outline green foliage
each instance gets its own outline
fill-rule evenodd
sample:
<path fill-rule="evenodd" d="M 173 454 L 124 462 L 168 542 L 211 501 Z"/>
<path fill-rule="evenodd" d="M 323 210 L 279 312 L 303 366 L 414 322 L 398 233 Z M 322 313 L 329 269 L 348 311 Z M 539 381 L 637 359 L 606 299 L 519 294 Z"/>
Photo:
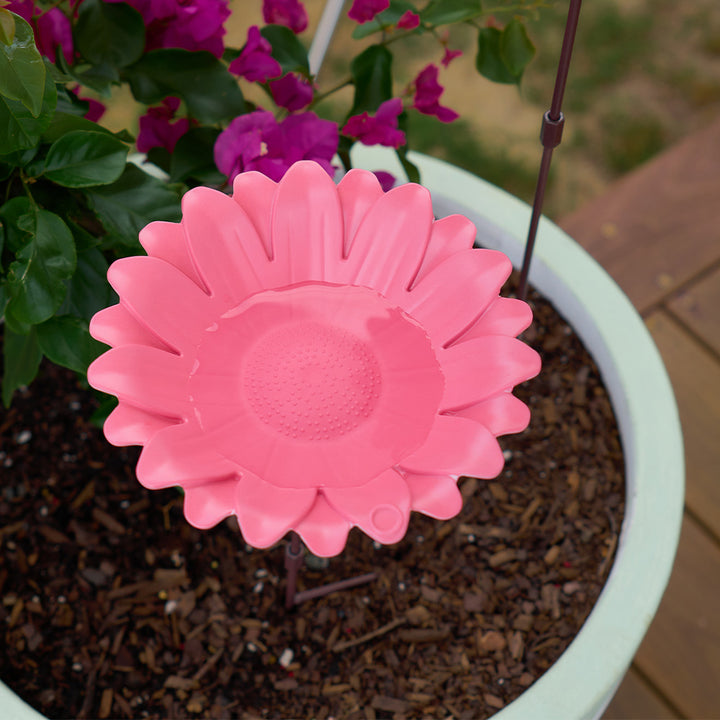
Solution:
<path fill-rule="evenodd" d="M 0 42 L 0 95 L 9 100 L 19 102 L 35 118 L 40 114 L 45 88 L 45 65 L 34 43 L 33 30 L 25 20 L 15 14 L 9 14 L 14 23 L 13 39 L 8 43 Z"/>
<path fill-rule="evenodd" d="M 101 0 L 83 0 L 73 35 L 75 45 L 85 60 L 95 65 L 123 68 L 140 59 L 145 45 L 145 26 L 141 14 L 125 3 L 108 3 Z"/>
<path fill-rule="evenodd" d="M 15 15 L 5 8 L 0 7 L 0 43 L 8 46 L 12 44 L 14 40 L 16 30 Z"/>
<path fill-rule="evenodd" d="M 12 331 L 6 323 L 4 328 L 3 351 L 2 402 L 7 409 L 14 393 L 17 389 L 32 382 L 37 374 L 42 355 L 34 328 L 26 334 L 19 334 Z"/>
<path fill-rule="evenodd" d="M 129 164 L 119 179 L 112 184 L 88 189 L 87 196 L 90 205 L 113 240 L 141 252 L 138 240 L 138 233 L 145 225 L 154 220 L 180 221 L 180 207 L 178 194 L 161 181 L 147 174 L 134 165 Z"/>
<path fill-rule="evenodd" d="M 43 173 L 46 177 L 59 185 L 75 188 L 110 184 L 119 178 L 125 168 L 127 155 L 127 148 L 124 143 L 110 135 L 99 132 L 88 132 L 80 130 L 66 133 L 53 143 L 48 152 Z"/>
<path fill-rule="evenodd" d="M 355 88 L 354 102 L 349 114 L 353 115 L 364 112 L 374 112 L 380 104 L 392 97 L 392 62 L 393 58 L 391 53 L 384 45 L 372 45 L 365 50 L 352 61 L 350 69 Z"/>
<path fill-rule="evenodd" d="M 106 349 L 105 345 L 94 340 L 89 334 L 87 321 L 82 319 L 70 316 L 59 316 L 50 319 L 37 327 L 37 339 L 41 351 L 52 362 L 80 373 L 85 374 L 90 363 Z"/>
<path fill-rule="evenodd" d="M 141 102 L 154 105 L 168 96 L 179 96 L 185 101 L 189 114 L 201 123 L 211 124 L 231 119 L 245 112 L 245 104 L 241 90 L 224 65 L 209 52 L 194 52 L 178 49 L 159 49 L 148 52 L 136 63 L 126 70 L 134 97 Z"/>
<path fill-rule="evenodd" d="M 482 5 L 481 0 L 433 0 L 423 11 L 421 15 L 422 21 L 433 25 L 438 26 L 462 22 L 476 17 L 482 13 Z"/>
<path fill-rule="evenodd" d="M 309 71 L 307 53 L 304 47 L 297 37 L 289 28 L 279 25 L 267 25 L 261 31 L 261 35 L 270 43 L 272 50 L 272 57 L 280 64 L 283 74 L 296 71 L 308 75 Z"/>
<path fill-rule="evenodd" d="M 520 21 L 513 19 L 501 30 L 494 27 L 485 27 L 480 29 L 478 33 L 478 48 L 476 58 L 476 68 L 482 75 L 495 82 L 506 84 L 515 84 L 519 83 L 526 67 L 535 54 L 535 49 L 527 34 L 525 27 Z"/>
<path fill-rule="evenodd" d="M 405 12 L 410 11 L 417 13 L 416 7 L 411 3 L 404 0 L 391 0 L 389 7 L 370 21 L 357 26 L 353 32 L 353 38 L 360 39 L 370 36 L 379 31 L 391 28 L 395 26 Z M 422 24 L 417 30 L 422 32 Z"/>

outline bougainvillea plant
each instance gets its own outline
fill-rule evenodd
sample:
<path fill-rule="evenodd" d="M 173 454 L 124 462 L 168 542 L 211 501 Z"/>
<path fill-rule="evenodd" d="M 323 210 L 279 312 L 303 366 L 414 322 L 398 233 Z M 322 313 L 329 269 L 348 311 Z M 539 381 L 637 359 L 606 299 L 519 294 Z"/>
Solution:
<path fill-rule="evenodd" d="M 301 0 L 257 0 L 253 10 L 265 25 L 252 25 L 234 48 L 228 44 L 225 26 L 232 9 L 226 0 L 0 0 L 0 312 L 3 340 L 2 402 L 8 407 L 15 391 L 35 379 L 42 357 L 86 375 L 89 363 L 105 349 L 87 332 L 91 316 L 117 299 L 105 276 L 112 260 L 143 252 L 137 238 L 141 228 L 151 221 L 179 221 L 181 195 L 197 185 L 209 185 L 228 192 L 237 174 L 253 169 L 278 182 L 296 160 L 314 160 L 330 174 L 350 167 L 350 150 L 354 143 L 395 147 L 410 180 L 419 179 L 408 157 L 408 115 L 421 112 L 449 124 L 459 116 L 443 103 L 443 76 L 458 53 L 447 32 L 455 24 L 472 25 L 477 35 L 476 68 L 486 78 L 503 83 L 518 83 L 534 52 L 523 19 L 542 4 L 537 0 L 501 0 L 489 11 L 477 0 L 356 0 L 347 3 L 344 22 L 352 24 L 358 51 L 343 54 L 347 59 L 346 80 L 324 82 L 312 76 L 307 54 L 313 30 Z M 103 126 L 103 107 L 118 86 L 126 86 L 137 103 L 138 126 L 116 133 Z M 394 81 L 393 52 L 404 40 L 421 37 L 428 60 L 410 84 Z M 317 104 L 348 85 L 354 90 L 340 122 L 323 117 Z M 137 149 L 166 173 L 167 180 L 158 179 L 127 159 Z M 396 181 L 379 167 L 378 178 L 386 190 Z M 248 0 L 236 3 L 235 12 L 247 12 Z"/>

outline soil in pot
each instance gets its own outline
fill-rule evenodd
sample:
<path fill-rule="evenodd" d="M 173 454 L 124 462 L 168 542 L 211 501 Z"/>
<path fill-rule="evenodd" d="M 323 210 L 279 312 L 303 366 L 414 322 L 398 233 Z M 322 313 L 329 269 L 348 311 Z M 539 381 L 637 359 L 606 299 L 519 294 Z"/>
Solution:
<path fill-rule="evenodd" d="M 494 482 L 460 479 L 465 505 L 459 516 L 444 523 L 414 514 L 406 538 L 396 546 L 380 547 L 354 529 L 344 553 L 322 568 L 307 567 L 301 572 L 300 589 L 372 571 L 379 573 L 377 582 L 284 610 L 283 546 L 260 552 L 246 547 L 232 520 L 203 533 L 187 525 L 182 515 L 182 498 L 176 491 L 148 492 L 134 478 L 137 448 L 113 449 L 87 420 L 94 400 L 69 373 L 48 365 L 30 389 L 20 393 L 0 423 L 0 619 L 3 629 L 0 676 L 22 698 L 51 718 L 455 718 L 474 720 L 491 716 L 530 686 L 562 653 L 586 619 L 610 570 L 622 520 L 624 501 L 623 457 L 612 410 L 595 365 L 572 332 L 548 304 L 534 296 L 535 322 L 524 338 L 544 355 L 543 374 L 515 391 L 534 411 L 530 430 L 501 439 L 508 460 L 502 476 Z"/>

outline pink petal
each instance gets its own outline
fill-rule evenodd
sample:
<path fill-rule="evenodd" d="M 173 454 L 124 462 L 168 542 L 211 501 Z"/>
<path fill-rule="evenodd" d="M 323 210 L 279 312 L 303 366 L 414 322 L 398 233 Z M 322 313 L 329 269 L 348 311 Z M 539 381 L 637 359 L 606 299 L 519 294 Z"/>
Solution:
<path fill-rule="evenodd" d="M 401 306 L 424 327 L 436 344 L 443 345 L 450 343 L 468 328 L 493 300 L 511 271 L 511 263 L 504 254 L 495 251 L 472 249 L 456 253 L 440 264 L 412 289 Z"/>
<path fill-rule="evenodd" d="M 419 450 L 403 459 L 400 464 L 404 471 L 421 474 L 447 474 L 456 476 L 467 475 L 483 478 L 494 478 L 502 469 L 505 460 L 496 439 L 484 426 L 461 417 L 439 415 L 426 441 Z"/>
<path fill-rule="evenodd" d="M 419 185 L 407 184 L 394 188 L 385 194 L 372 206 L 359 227 L 351 246 L 344 271 L 347 281 L 354 284 L 373 288 L 389 299 L 401 305 L 419 269 L 429 240 L 432 221 L 432 207 L 429 192 Z"/>
<path fill-rule="evenodd" d="M 186 422 L 163 429 L 152 437 L 141 453 L 136 470 L 138 480 L 147 488 L 156 489 L 174 486 L 192 487 L 229 479 L 237 474 L 238 467 L 216 452 L 213 442 L 205 436 L 194 422 Z"/>
<path fill-rule="evenodd" d="M 153 347 L 162 350 L 170 350 L 167 345 L 134 318 L 126 308 L 119 304 L 104 309 L 95 314 L 90 322 L 89 330 L 92 337 L 99 341 L 114 347 L 125 345 L 143 345 Z"/>
<path fill-rule="evenodd" d="M 147 225 L 140 231 L 139 236 L 140 243 L 149 255 L 162 259 L 174 266 L 201 287 L 203 284 L 194 266 L 188 250 L 184 230 L 181 224 L 162 221 L 156 221 Z"/>
<path fill-rule="evenodd" d="M 320 490 L 311 509 L 300 521 L 295 527 L 296 532 L 300 535 L 304 543 L 313 554 L 323 557 L 329 557 L 337 555 L 344 549 L 348 533 L 352 526 L 349 522 L 331 507 Z"/>
<path fill-rule="evenodd" d="M 478 338 L 488 335 L 505 335 L 515 337 L 524 331 L 532 323 L 532 310 L 528 304 L 518 299 L 513 298 L 497 297 L 477 321 L 464 333 L 458 339 L 459 343 L 474 338 Z"/>
<path fill-rule="evenodd" d="M 317 492 L 315 488 L 298 489 L 292 488 L 281 488 L 271 484 L 254 475 L 248 474 L 241 478 L 236 491 L 236 513 L 243 536 L 247 542 L 255 547 L 263 548 L 274 544 L 291 529 L 298 520 L 306 515 L 314 503 Z"/>
<path fill-rule="evenodd" d="M 476 237 L 476 227 L 469 219 L 461 215 L 450 215 L 434 222 L 432 227 L 430 240 L 420 270 L 414 282 L 414 286 L 442 262 L 455 253 L 472 248 Z"/>
<path fill-rule="evenodd" d="M 495 436 L 520 432 L 527 428 L 530 420 L 530 411 L 527 405 L 509 392 L 504 392 L 458 411 L 456 415 L 479 422 L 489 429 Z"/>
<path fill-rule="evenodd" d="M 360 225 L 370 209 L 384 194 L 381 186 L 375 174 L 359 169 L 351 169 L 342 179 L 337 187 L 342 207 L 344 222 L 344 234 L 345 238 L 343 255 L 344 259 L 348 256 L 355 236 Z"/>
<path fill-rule="evenodd" d="M 256 230 L 250 219 L 240 206 L 229 197 L 218 191 L 199 186 L 187 192 L 183 198 L 183 221 L 191 257 L 205 285 L 213 296 L 229 308 L 234 307 L 255 292 L 268 288 L 266 275 L 269 264 L 266 252 Z"/>
<path fill-rule="evenodd" d="M 457 486 L 457 479 L 448 475 L 425 475 L 411 474 L 405 477 L 410 490 L 412 509 L 434 518 L 444 520 L 450 519 L 459 513 L 462 508 L 462 496 Z"/>
<path fill-rule="evenodd" d="M 282 267 L 286 284 L 315 280 L 333 280 L 329 274 L 342 258 L 343 246 L 343 223 L 339 199 L 335 183 L 318 164 L 307 161 L 301 161 L 291 166 L 279 184 L 273 208 L 272 223 L 273 262 Z"/>
<path fill-rule="evenodd" d="M 379 542 L 387 544 L 397 542 L 404 536 L 408 524 L 411 498 L 407 483 L 395 470 L 391 469 L 361 486 L 342 488 L 325 487 L 324 492 L 330 505 L 342 516 Z"/>
<path fill-rule="evenodd" d="M 191 410 L 185 389 L 188 381 L 189 369 L 187 363 L 178 356 L 155 348 L 135 345 L 116 347 L 108 351 L 95 360 L 88 369 L 88 382 L 97 389 L 117 396 L 120 401 L 126 401 L 135 407 L 159 414 L 180 418 L 188 416 Z"/>
<path fill-rule="evenodd" d="M 116 446 L 144 445 L 158 432 L 176 423 L 173 419 L 153 414 L 121 402 L 110 414 L 105 421 L 103 428 L 105 436 L 110 443 Z"/>
<path fill-rule="evenodd" d="M 233 183 L 233 199 L 246 213 L 252 222 L 265 248 L 268 258 L 272 258 L 271 221 L 271 214 L 273 202 L 277 186 L 271 179 L 259 172 L 249 171 L 237 175 Z"/>
<path fill-rule="evenodd" d="M 213 527 L 222 520 L 234 513 L 239 478 L 234 478 L 206 484 L 193 488 L 185 489 L 184 506 L 184 514 L 189 523 L 198 529 L 207 529 Z"/>
<path fill-rule="evenodd" d="M 143 325 L 177 351 L 189 354 L 197 344 L 196 338 L 219 314 L 217 303 L 210 298 L 189 278 L 170 264 L 156 257 L 125 257 L 114 262 L 108 272 L 108 280 L 120 296 L 122 305 Z"/>
<path fill-rule="evenodd" d="M 502 391 L 509 390 L 517 384 L 537 375 L 540 370 L 540 358 L 537 352 L 517 339 L 505 336 L 488 336 L 460 343 L 438 353 L 438 357 L 446 380 L 444 396 L 441 402 L 441 411 L 463 408 L 486 399 Z"/>

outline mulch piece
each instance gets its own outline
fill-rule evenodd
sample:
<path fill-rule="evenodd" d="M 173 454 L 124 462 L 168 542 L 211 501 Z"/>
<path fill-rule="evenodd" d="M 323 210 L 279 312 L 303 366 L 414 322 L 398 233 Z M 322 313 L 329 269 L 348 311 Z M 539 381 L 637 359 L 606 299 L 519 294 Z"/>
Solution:
<path fill-rule="evenodd" d="M 353 529 L 345 552 L 323 568 L 315 562 L 301 570 L 300 590 L 375 570 L 378 581 L 284 610 L 283 544 L 262 552 L 246 546 L 233 519 L 205 532 L 191 528 L 183 518 L 181 496 L 174 490 L 147 492 L 133 477 L 138 448 L 113 449 L 87 420 L 96 401 L 68 372 L 48 365 L 30 389 L 17 394 L 13 408 L 0 416 L 0 619 L 3 634 L 0 677 L 29 703 L 51 718 L 358 718 L 451 718 L 470 720 L 489 717 L 520 694 L 550 667 L 577 633 L 595 603 L 611 566 L 624 509 L 623 459 L 613 413 L 594 364 L 567 325 L 535 297 L 536 323 L 524 338 L 544 355 L 544 373 L 516 391 L 533 409 L 533 420 L 526 434 L 501 438 L 508 464 L 497 481 L 460 480 L 465 506 L 457 518 L 442 523 L 414 513 L 405 540 L 394 546 L 380 547 Z"/>

